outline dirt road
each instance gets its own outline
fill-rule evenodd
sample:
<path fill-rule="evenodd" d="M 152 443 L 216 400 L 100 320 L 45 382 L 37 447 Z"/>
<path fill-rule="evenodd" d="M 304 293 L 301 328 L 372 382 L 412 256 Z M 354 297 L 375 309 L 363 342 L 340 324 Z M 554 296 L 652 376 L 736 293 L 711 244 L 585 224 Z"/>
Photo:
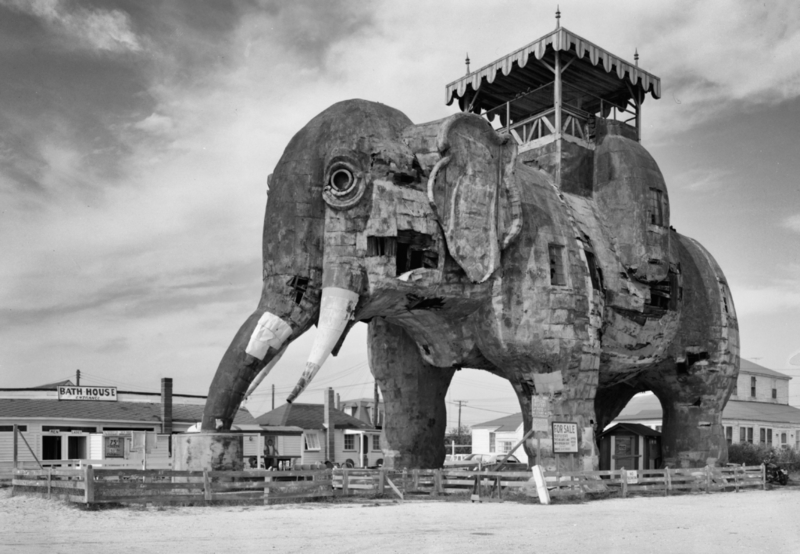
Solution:
<path fill-rule="evenodd" d="M 374 553 L 576 553 L 589 554 L 666 552 L 671 553 L 800 553 L 800 489 L 781 490 L 620 499 L 546 506 L 513 502 L 474 504 L 464 501 L 434 501 L 331 503 L 270 506 L 147 508 L 135 507 L 88 511 L 61 502 L 29 497 L 11 497 L 0 491 L 0 553 L 175 553 Z"/>

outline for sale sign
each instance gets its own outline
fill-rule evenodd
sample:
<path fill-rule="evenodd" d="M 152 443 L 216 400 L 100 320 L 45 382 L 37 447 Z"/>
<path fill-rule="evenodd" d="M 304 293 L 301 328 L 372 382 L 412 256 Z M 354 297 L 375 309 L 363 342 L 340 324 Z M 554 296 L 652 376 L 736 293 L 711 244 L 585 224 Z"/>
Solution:
<path fill-rule="evenodd" d="M 552 431 L 553 453 L 578 453 L 578 430 L 577 423 L 571 422 L 552 422 Z"/>
<path fill-rule="evenodd" d="M 58 400 L 74 400 L 113 401 L 117 401 L 117 387 L 99 387 L 77 386 L 58 386 Z"/>

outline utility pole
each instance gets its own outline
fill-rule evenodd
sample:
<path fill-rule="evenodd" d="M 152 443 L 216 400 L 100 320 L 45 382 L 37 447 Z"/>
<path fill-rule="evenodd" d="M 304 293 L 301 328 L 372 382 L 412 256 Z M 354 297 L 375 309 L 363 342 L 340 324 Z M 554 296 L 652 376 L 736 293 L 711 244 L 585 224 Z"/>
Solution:
<path fill-rule="evenodd" d="M 80 382 L 81 372 L 78 368 L 76 371 L 76 386 L 80 386 Z"/>
<path fill-rule="evenodd" d="M 276 385 L 272 384 L 272 410 L 276 409 L 275 408 L 275 386 Z"/>
<path fill-rule="evenodd" d="M 457 400 L 452 402 L 459 404 L 458 405 L 459 410 L 458 413 L 458 422 L 457 431 L 459 439 L 459 443 L 461 440 L 461 409 L 463 404 L 467 404 L 468 402 L 469 401 Z"/>
<path fill-rule="evenodd" d="M 373 420 L 373 427 L 377 428 L 378 424 L 379 399 L 379 394 L 377 380 L 374 383 L 374 397 Z"/>

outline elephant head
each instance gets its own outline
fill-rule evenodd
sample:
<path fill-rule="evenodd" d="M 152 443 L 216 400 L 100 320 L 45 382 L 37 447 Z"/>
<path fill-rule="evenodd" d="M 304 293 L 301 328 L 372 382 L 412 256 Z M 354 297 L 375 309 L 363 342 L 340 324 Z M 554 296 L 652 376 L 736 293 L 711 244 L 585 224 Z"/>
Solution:
<path fill-rule="evenodd" d="M 379 103 L 351 100 L 335 104 L 314 118 L 291 140 L 270 179 L 263 235 L 263 290 L 257 308 L 242 325 L 222 359 L 210 388 L 203 421 L 204 430 L 228 429 L 243 398 L 276 363 L 289 344 L 316 323 L 318 331 L 305 368 L 288 400 L 293 401 L 313 378 L 328 356 L 335 352 L 354 323 L 378 316 L 401 317 L 423 301 L 444 302 L 457 297 L 466 314 L 476 309 L 478 292 L 488 288 L 488 278 L 499 268 L 501 253 L 521 231 L 520 195 L 514 180 L 516 147 L 494 131 L 485 120 L 475 115 L 462 114 L 416 126 L 403 113 Z"/>

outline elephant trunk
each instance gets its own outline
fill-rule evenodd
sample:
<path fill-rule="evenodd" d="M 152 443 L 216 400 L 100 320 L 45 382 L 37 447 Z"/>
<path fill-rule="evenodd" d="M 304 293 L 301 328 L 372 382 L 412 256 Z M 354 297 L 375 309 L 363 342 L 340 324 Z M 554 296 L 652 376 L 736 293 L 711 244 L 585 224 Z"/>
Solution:
<path fill-rule="evenodd" d="M 260 305 L 242 325 L 222 358 L 211 385 L 203 416 L 202 427 L 203 431 L 229 430 L 241 402 L 248 397 L 276 364 L 290 343 L 311 326 L 316 318 L 319 297 L 309 291 L 306 295 L 313 298 L 304 299 L 301 306 L 296 304 L 280 285 L 285 283 L 285 276 L 266 279 Z"/>

